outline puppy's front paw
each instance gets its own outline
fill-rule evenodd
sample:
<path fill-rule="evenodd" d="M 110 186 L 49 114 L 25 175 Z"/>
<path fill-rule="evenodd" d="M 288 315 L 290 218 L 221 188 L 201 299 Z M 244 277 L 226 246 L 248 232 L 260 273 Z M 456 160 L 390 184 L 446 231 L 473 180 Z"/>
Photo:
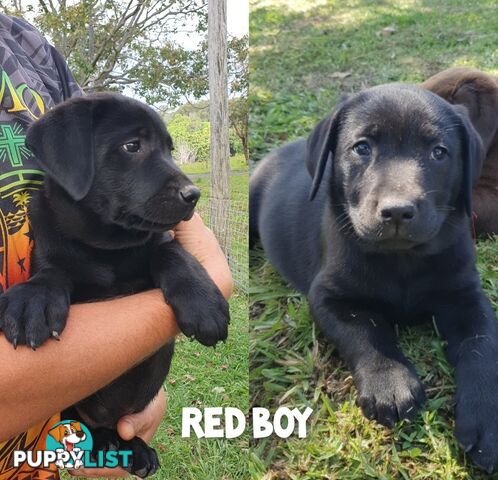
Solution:
<path fill-rule="evenodd" d="M 387 361 L 377 366 L 363 366 L 355 372 L 354 378 L 358 391 L 358 402 L 364 415 L 369 419 L 374 419 L 382 425 L 392 428 L 396 422 L 405 419 L 412 420 L 425 402 L 425 394 L 423 386 L 413 369 L 401 363 L 393 361 Z"/>
<path fill-rule="evenodd" d="M 186 336 L 194 338 L 204 345 L 209 346 L 214 346 L 217 342 L 226 340 L 228 334 L 229 314 L 229 305 L 221 293 L 213 284 L 213 287 L 208 289 L 206 294 L 193 296 L 189 298 L 177 299 L 174 305 L 175 314 L 179 326 L 181 330 Z"/>
<path fill-rule="evenodd" d="M 479 379 L 472 378 L 466 387 L 458 387 L 455 402 L 455 434 L 458 441 L 473 463 L 490 474 L 498 468 L 498 379 L 479 385 Z"/>
<path fill-rule="evenodd" d="M 47 287 L 27 282 L 11 286 L 0 298 L 0 327 L 8 341 L 14 345 L 26 344 L 34 350 L 41 345 L 51 336 L 57 338 L 64 329 L 69 307 L 69 295 L 61 289 Z"/>
<path fill-rule="evenodd" d="M 160 465 L 156 451 L 145 443 L 141 438 L 135 437 L 130 440 L 124 440 L 119 437 L 116 431 L 104 428 L 99 428 L 92 431 L 93 443 L 92 458 L 96 459 L 99 452 L 104 452 L 120 450 L 123 451 L 131 451 L 132 454 L 128 464 L 124 464 L 121 460 L 118 465 L 130 473 L 141 478 L 145 478 L 155 473 Z"/>

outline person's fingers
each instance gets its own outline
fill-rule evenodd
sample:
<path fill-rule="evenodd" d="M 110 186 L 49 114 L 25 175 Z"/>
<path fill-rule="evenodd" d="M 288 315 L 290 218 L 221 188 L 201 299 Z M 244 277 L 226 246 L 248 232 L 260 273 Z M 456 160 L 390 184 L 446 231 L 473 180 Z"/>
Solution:
<path fill-rule="evenodd" d="M 142 428 L 142 422 L 138 419 L 134 418 L 131 415 L 126 417 L 121 418 L 118 423 L 118 428 L 117 426 L 119 436 L 124 440 L 130 440 L 134 437 L 137 436 L 135 432 Z"/>
<path fill-rule="evenodd" d="M 156 396 L 146 407 L 142 412 L 125 416 L 120 419 L 117 426 L 117 430 L 120 437 L 125 440 L 131 440 L 133 437 L 138 436 L 148 443 L 152 438 L 163 418 L 167 403 L 165 390 L 161 389 Z"/>
<path fill-rule="evenodd" d="M 68 473 L 72 476 L 76 477 L 93 478 L 129 478 L 130 474 L 123 469 L 119 468 L 107 469 L 79 468 L 81 469 L 68 470 Z"/>
<path fill-rule="evenodd" d="M 176 227 L 174 237 L 179 243 L 186 250 L 198 260 L 221 290 L 225 298 L 229 298 L 233 290 L 233 283 L 229 266 L 226 258 L 214 234 L 203 222 L 199 215 L 195 213 L 191 220 L 182 222 Z"/>
<path fill-rule="evenodd" d="M 190 253 L 202 264 L 212 255 L 223 255 L 216 239 L 213 233 L 203 222 L 199 215 L 196 212 L 189 221 L 182 221 L 175 229 L 174 238 Z"/>
<path fill-rule="evenodd" d="M 117 426 L 117 430 L 120 437 L 124 440 L 131 440 L 133 437 L 138 436 L 148 443 L 152 438 L 162 420 L 167 404 L 167 398 L 165 390 L 161 389 L 156 396 L 146 407 L 143 411 L 136 414 L 128 415 L 120 419 Z M 119 468 L 107 469 L 80 468 L 67 471 L 73 476 L 89 478 L 127 478 L 131 475 L 123 469 Z"/>

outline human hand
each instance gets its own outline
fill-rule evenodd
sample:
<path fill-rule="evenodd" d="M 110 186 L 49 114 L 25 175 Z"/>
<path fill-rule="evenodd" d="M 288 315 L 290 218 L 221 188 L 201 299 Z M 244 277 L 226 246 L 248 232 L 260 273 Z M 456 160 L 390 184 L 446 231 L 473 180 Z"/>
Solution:
<path fill-rule="evenodd" d="M 198 260 L 216 284 L 226 299 L 231 296 L 233 288 L 233 282 L 229 266 L 226 258 L 214 234 L 203 222 L 199 214 L 195 213 L 191 220 L 181 222 L 172 233 L 175 239 L 179 242 L 181 246 Z"/>
<path fill-rule="evenodd" d="M 147 405 L 145 409 L 141 412 L 123 417 L 118 422 L 117 429 L 119 436 L 124 440 L 130 440 L 136 436 L 140 437 L 147 443 L 149 443 L 161 422 L 167 405 L 166 393 L 162 388 L 154 399 Z M 102 469 L 88 468 L 82 468 L 75 470 L 69 470 L 70 474 L 75 477 L 98 478 L 119 478 L 128 477 L 130 474 L 121 468 L 106 468 Z"/>

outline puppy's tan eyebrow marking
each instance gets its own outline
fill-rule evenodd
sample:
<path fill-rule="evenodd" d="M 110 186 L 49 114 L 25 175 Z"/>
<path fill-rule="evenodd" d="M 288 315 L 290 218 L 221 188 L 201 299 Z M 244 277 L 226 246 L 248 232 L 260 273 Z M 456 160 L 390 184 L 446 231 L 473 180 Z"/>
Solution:
<path fill-rule="evenodd" d="M 358 137 L 367 137 L 374 138 L 374 139 L 379 136 L 382 130 L 382 127 L 378 124 L 372 124 L 363 128 L 357 133 Z"/>

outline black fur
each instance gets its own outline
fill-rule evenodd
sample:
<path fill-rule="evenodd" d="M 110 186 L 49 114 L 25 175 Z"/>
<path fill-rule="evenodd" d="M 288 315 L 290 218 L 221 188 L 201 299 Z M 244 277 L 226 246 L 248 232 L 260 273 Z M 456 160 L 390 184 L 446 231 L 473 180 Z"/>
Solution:
<path fill-rule="evenodd" d="M 0 298 L 0 325 L 7 339 L 15 345 L 26 344 L 35 349 L 51 336 L 58 337 L 64 328 L 70 304 L 134 293 L 158 286 L 174 310 L 178 324 L 183 333 L 209 346 L 227 338 L 228 304 L 201 265 L 165 232 L 191 216 L 200 193 L 174 164 L 171 155 L 172 141 L 160 117 L 146 105 L 118 94 L 97 94 L 86 97 L 69 100 L 50 111 L 29 128 L 26 142 L 46 172 L 45 186 L 30 203 L 30 216 L 35 238 L 32 260 L 32 275 L 28 282 L 12 286 Z M 124 415 L 141 411 L 159 391 L 169 370 L 174 346 L 172 342 L 95 394 L 78 403 L 66 415 L 77 416 L 92 430 L 96 447 L 123 444 L 116 432 L 117 420 Z M 143 476 L 153 473 L 158 467 L 157 456 L 144 442 L 135 439 L 125 445 L 135 452 L 130 473 Z M 139 152 L 128 152 L 123 145 L 139 141 Z"/>
<path fill-rule="evenodd" d="M 453 107 L 436 95 L 413 86 L 394 84 L 368 89 L 342 102 L 333 114 L 318 125 L 308 139 L 289 144 L 270 154 L 255 170 L 250 187 L 250 217 L 252 242 L 258 235 L 269 260 L 294 287 L 308 295 L 313 318 L 327 339 L 335 345 L 353 373 L 360 405 L 365 415 L 389 427 L 401 419 L 413 417 L 425 401 L 424 389 L 413 367 L 398 348 L 392 325 L 435 318 L 441 335 L 448 342 L 447 353 L 454 368 L 457 388 L 455 400 L 456 437 L 476 464 L 491 472 L 498 464 L 498 340 L 494 312 L 480 285 L 469 221 L 471 190 L 478 178 L 483 158 L 481 140 L 462 109 Z"/>

